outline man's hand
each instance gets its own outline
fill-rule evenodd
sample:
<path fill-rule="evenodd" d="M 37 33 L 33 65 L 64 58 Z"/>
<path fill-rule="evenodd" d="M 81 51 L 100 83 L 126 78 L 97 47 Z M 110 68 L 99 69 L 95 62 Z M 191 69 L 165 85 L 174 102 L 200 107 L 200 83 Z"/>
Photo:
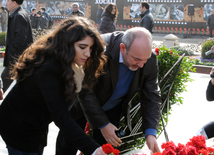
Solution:
<path fill-rule="evenodd" d="M 0 89 L 0 100 L 3 100 L 3 91 L 4 90 Z"/>
<path fill-rule="evenodd" d="M 108 155 L 103 151 L 102 147 L 99 147 L 96 151 L 95 155 Z"/>
<path fill-rule="evenodd" d="M 112 145 L 116 147 L 120 146 L 120 142 L 121 144 L 122 142 L 117 136 L 115 133 L 116 130 L 118 130 L 113 124 L 109 123 L 107 126 L 101 129 L 101 132 L 106 141 Z"/>
<path fill-rule="evenodd" d="M 156 137 L 152 135 L 148 135 L 146 138 L 146 142 L 148 147 L 153 153 L 158 152 L 160 152 L 160 150 L 157 143 Z"/>

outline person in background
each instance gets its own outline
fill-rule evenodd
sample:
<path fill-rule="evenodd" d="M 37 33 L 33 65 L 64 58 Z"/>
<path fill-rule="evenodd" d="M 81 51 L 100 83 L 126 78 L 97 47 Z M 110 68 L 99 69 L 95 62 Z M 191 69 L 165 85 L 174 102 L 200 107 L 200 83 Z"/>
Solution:
<path fill-rule="evenodd" d="M 0 20 L 1 24 L 2 32 L 6 32 L 7 21 L 8 15 L 7 17 L 7 12 L 4 7 L 0 7 Z"/>
<path fill-rule="evenodd" d="M 141 19 L 139 25 L 139 27 L 143 27 L 150 31 L 150 33 L 154 33 L 152 31 L 154 24 L 154 20 L 152 15 L 149 9 L 150 7 L 149 3 L 147 2 L 140 2 L 140 6 L 139 10 L 141 13 Z"/>
<path fill-rule="evenodd" d="M 85 16 L 83 12 L 80 10 L 79 9 L 79 3 L 73 3 L 72 6 L 72 10 L 73 10 L 71 14 L 69 15 L 72 16 Z"/>
<path fill-rule="evenodd" d="M 53 18 L 47 13 L 45 8 L 43 7 L 42 6 L 41 11 L 43 16 L 47 19 L 48 22 L 48 26 L 47 24 L 48 29 L 51 29 L 53 25 Z"/>
<path fill-rule="evenodd" d="M 3 91 L 5 92 L 11 84 L 13 81 L 10 77 L 10 66 L 14 64 L 15 63 L 17 59 L 29 45 L 33 42 L 32 31 L 30 20 L 28 13 L 21 7 L 23 0 L 8 0 L 6 4 L 6 6 L 10 12 L 10 14 L 8 20 L 8 27 L 6 41 L 6 48 L 5 53 L 3 66 L 5 67 L 1 75 L 1 76 L 3 83 Z"/>
<path fill-rule="evenodd" d="M 98 8 L 96 16 L 98 25 L 100 25 L 101 21 L 101 16 L 103 12 L 103 9 L 102 4 L 98 4 Z"/>
<path fill-rule="evenodd" d="M 17 82 L 6 97 L 0 106 L 0 135 L 7 145 L 7 149 L 10 155 L 42 155 L 44 148 L 47 144 L 48 125 L 53 121 L 56 125 L 75 147 L 81 151 L 86 155 L 90 155 L 93 153 L 96 155 L 107 155 L 103 152 L 102 148 L 87 135 L 86 135 L 70 116 L 68 109 L 73 104 L 82 88 L 82 82 L 85 88 L 93 89 L 93 86 L 99 76 L 103 71 L 103 66 L 106 61 L 103 50 L 104 50 L 104 43 L 98 32 L 88 19 L 75 17 L 64 20 L 53 32 L 42 37 L 36 41 L 28 48 L 24 52 L 19 58 L 17 62 L 13 67 L 12 71 L 13 77 Z"/>
<path fill-rule="evenodd" d="M 37 14 L 36 8 L 33 8 L 32 11 L 31 16 L 30 14 L 31 25 L 33 29 L 37 29 L 38 22 L 38 18 L 36 12 Z"/>
<path fill-rule="evenodd" d="M 214 28 L 214 10 L 212 10 L 211 13 L 212 14 L 208 16 L 207 25 L 208 30 L 209 28 L 209 37 L 213 38 L 212 37 L 212 31 Z"/>
<path fill-rule="evenodd" d="M 116 30 L 116 21 L 118 14 L 118 10 L 116 4 L 112 3 L 111 3 L 106 6 L 102 15 L 101 22 L 99 28 L 99 32 L 102 34 L 113 32 Z"/>
<path fill-rule="evenodd" d="M 39 30 L 43 31 L 43 29 L 48 29 L 48 22 L 49 22 L 47 18 L 43 15 L 41 11 L 38 11 L 36 15 L 38 19 L 37 30 L 38 32 Z"/>
<path fill-rule="evenodd" d="M 50 15 L 46 12 L 46 8 L 42 7 L 41 9 L 42 15 L 44 15 L 48 20 Z"/>
<path fill-rule="evenodd" d="M 102 37 L 107 44 L 105 54 L 109 58 L 105 66 L 105 73 L 99 77 L 99 81 L 95 86 L 93 92 L 89 92 L 87 89 L 83 89 L 79 94 L 78 98 L 81 106 L 78 109 L 78 104 L 72 107 L 70 113 L 71 115 L 75 116 L 75 113 L 80 118 L 75 121 L 79 124 L 86 125 L 86 119 L 93 130 L 93 137 L 97 143 L 101 145 L 108 142 L 116 147 L 121 145 L 121 141 L 114 132 L 118 129 L 121 117 L 125 116 L 127 124 L 131 132 L 130 107 L 130 103 L 136 94 L 140 93 L 139 103 L 141 103 L 142 119 L 143 119 L 142 126 L 143 131 L 145 134 L 146 141 L 148 148 L 155 152 L 160 152 L 156 139 L 160 118 L 160 111 L 161 101 L 160 92 L 158 84 L 158 66 L 156 54 L 152 52 L 152 38 L 151 33 L 146 29 L 141 27 L 137 27 L 124 31 L 119 31 L 102 35 Z M 76 155 L 76 148 L 70 144 L 65 135 L 60 131 L 58 135 L 56 149 L 56 155 Z M 85 117 L 80 113 L 79 109 L 83 110 Z"/>

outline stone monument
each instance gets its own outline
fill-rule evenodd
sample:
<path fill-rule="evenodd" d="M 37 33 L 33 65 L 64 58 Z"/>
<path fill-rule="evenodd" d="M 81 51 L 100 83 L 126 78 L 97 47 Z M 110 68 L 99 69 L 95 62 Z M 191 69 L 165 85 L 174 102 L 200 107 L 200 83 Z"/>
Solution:
<path fill-rule="evenodd" d="M 164 37 L 162 38 L 164 38 L 163 43 L 163 45 L 167 48 L 173 47 L 174 46 L 178 46 L 179 45 L 178 38 L 178 37 L 172 34 L 169 34 Z"/>

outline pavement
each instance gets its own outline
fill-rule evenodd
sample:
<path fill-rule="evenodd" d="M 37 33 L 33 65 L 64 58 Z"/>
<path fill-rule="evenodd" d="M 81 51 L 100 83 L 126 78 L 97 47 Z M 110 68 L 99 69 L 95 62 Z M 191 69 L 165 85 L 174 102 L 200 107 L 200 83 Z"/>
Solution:
<path fill-rule="evenodd" d="M 178 34 L 172 34 L 178 37 L 178 41 L 183 44 L 197 44 L 202 41 L 206 40 L 206 39 L 210 37 L 208 36 L 196 35 L 192 35 L 186 38 L 185 39 L 182 35 Z M 169 34 L 163 34 L 153 33 L 152 36 L 154 41 L 158 41 L 162 42 L 163 41 L 163 37 L 164 37 Z"/>
<path fill-rule="evenodd" d="M 209 122 L 213 120 L 213 115 L 214 103 L 206 101 L 206 89 L 210 78 L 208 74 L 194 73 L 190 73 L 190 77 L 195 81 L 186 83 L 187 87 L 186 88 L 187 92 L 182 93 L 181 95 L 183 98 L 183 105 L 173 105 L 171 113 L 169 116 L 168 126 L 167 124 L 166 129 L 170 141 L 174 141 L 176 144 L 180 143 L 185 144 L 189 139 L 193 137 L 202 126 Z M 55 155 L 55 145 L 58 129 L 53 122 L 49 126 L 48 143 L 47 147 L 45 147 L 43 155 Z M 194 36 L 190 38 L 183 38 L 179 35 L 179 42 L 184 45 L 197 44 L 209 37 Z M 0 136 L 0 155 L 7 155 L 7 151 L 5 147 L 5 143 L 3 141 Z M 162 42 L 165 35 L 159 34 L 153 34 L 153 38 L 154 42 L 158 43 Z M 165 140 L 163 133 L 158 137 L 158 143 L 159 147 Z M 0 74 L 3 69 L 2 63 L 4 58 L 0 58 Z"/>

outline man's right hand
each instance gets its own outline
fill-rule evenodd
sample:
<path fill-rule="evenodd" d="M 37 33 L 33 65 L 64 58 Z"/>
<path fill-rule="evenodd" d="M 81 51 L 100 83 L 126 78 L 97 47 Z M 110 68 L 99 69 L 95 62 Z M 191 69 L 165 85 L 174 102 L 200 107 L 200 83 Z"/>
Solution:
<path fill-rule="evenodd" d="M 115 133 L 116 130 L 118 130 L 113 124 L 109 123 L 107 126 L 101 129 L 101 132 L 106 141 L 112 145 L 116 147 L 120 146 L 120 142 L 121 144 L 122 142 L 117 136 Z"/>

